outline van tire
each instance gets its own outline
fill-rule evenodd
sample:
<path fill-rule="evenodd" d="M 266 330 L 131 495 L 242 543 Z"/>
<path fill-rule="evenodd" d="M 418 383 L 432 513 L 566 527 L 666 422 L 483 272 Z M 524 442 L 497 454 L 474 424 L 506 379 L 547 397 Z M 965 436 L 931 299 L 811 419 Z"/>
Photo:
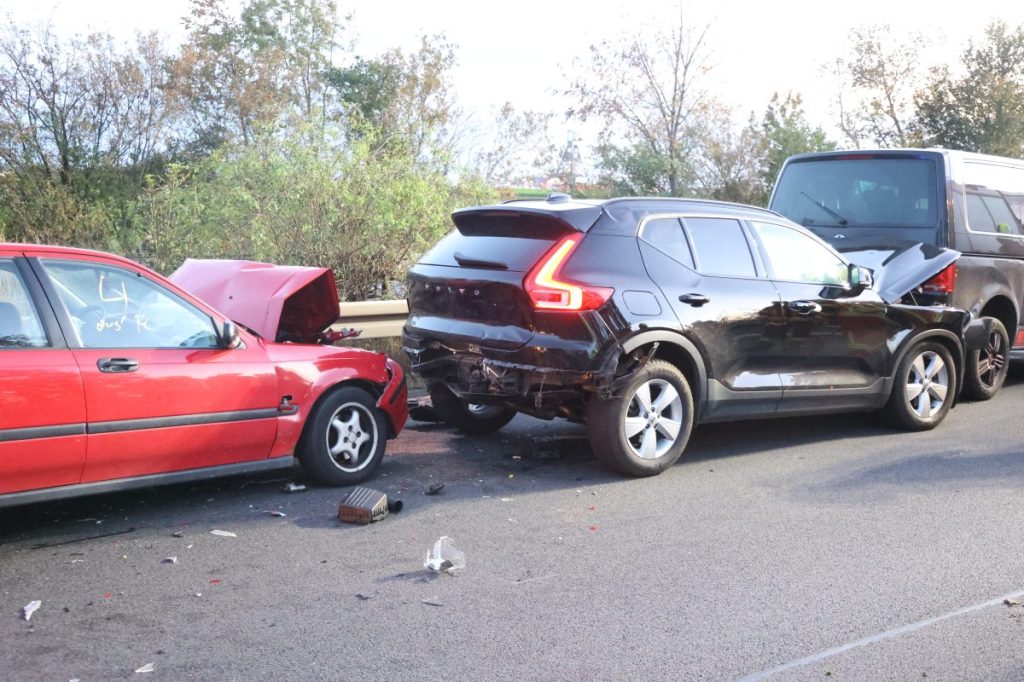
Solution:
<path fill-rule="evenodd" d="M 990 334 L 985 348 L 972 351 L 966 355 L 963 392 L 965 398 L 980 401 L 989 400 L 999 391 L 1005 381 L 1009 366 L 1008 352 L 1009 348 L 1009 338 L 1005 327 L 997 318 L 981 318 L 988 320 L 991 324 Z"/>

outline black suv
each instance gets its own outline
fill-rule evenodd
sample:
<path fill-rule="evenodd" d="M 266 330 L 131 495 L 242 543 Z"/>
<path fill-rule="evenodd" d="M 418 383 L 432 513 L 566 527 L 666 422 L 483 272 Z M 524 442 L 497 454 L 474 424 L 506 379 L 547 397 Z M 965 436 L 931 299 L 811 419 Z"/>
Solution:
<path fill-rule="evenodd" d="M 961 382 L 965 351 L 984 341 L 985 324 L 968 325 L 968 312 L 939 305 L 907 305 L 899 302 L 910 289 L 926 289 L 956 261 L 958 252 L 926 246 L 907 251 L 874 272 L 852 264 L 809 231 L 765 209 L 706 201 L 663 199 L 574 200 L 555 194 L 546 201 L 521 201 L 460 210 L 452 214 L 456 229 L 426 254 L 408 275 L 410 314 L 402 339 L 416 373 L 427 381 L 435 409 L 448 422 L 471 434 L 501 429 L 518 411 L 544 419 L 559 417 L 586 423 L 593 450 L 606 465 L 633 476 L 658 474 L 679 458 L 695 422 L 883 408 L 898 425 L 913 430 L 934 428 L 952 407 Z"/>

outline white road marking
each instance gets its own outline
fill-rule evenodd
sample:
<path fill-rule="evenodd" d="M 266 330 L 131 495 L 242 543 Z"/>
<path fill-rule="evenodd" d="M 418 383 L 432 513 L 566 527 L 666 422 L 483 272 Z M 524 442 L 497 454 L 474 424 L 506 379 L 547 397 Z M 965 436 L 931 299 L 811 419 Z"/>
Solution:
<path fill-rule="evenodd" d="M 740 682 L 753 682 L 767 679 L 781 672 L 791 669 L 807 665 L 865 646 L 919 630 L 945 620 L 1001 604 L 1008 599 L 1016 599 L 1024 596 L 1024 591 L 1018 591 L 937 616 L 905 625 L 816 653 L 809 656 L 788 662 L 779 666 L 740 678 Z"/>

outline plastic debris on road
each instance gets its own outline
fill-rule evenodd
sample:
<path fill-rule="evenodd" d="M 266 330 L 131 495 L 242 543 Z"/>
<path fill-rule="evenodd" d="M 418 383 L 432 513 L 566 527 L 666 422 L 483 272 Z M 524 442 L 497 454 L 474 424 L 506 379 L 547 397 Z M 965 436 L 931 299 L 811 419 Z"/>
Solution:
<path fill-rule="evenodd" d="M 161 561 L 162 564 L 177 564 L 178 560 L 178 556 L 171 556 L 166 558 Z"/>
<path fill-rule="evenodd" d="M 296 492 L 300 492 L 306 490 L 306 486 L 303 484 L 293 482 L 289 482 L 281 489 L 285 492 L 292 493 Z"/>
<path fill-rule="evenodd" d="M 217 529 L 210 531 L 211 534 L 222 537 L 235 538 L 238 536 L 235 533 L 222 530 Z"/>
<path fill-rule="evenodd" d="M 443 607 L 444 603 L 440 601 L 440 598 L 436 597 L 431 599 L 423 599 L 422 604 L 438 607 Z"/>
<path fill-rule="evenodd" d="M 451 574 L 460 569 L 464 569 L 466 565 L 465 554 L 451 545 L 450 537 L 442 536 L 427 554 L 424 563 L 424 567 L 435 572 L 446 572 Z"/>
<path fill-rule="evenodd" d="M 376 593 L 357 593 L 356 595 L 358 599 L 364 601 L 372 599 L 376 597 Z"/>
<path fill-rule="evenodd" d="M 280 518 L 284 518 L 288 515 L 284 512 L 273 510 L 263 510 L 263 514 Z"/>
<path fill-rule="evenodd" d="M 155 671 L 155 665 L 152 663 L 147 663 L 147 664 L 135 670 L 135 673 L 149 673 Z"/>
<path fill-rule="evenodd" d="M 340 503 L 337 515 L 339 520 L 347 523 L 366 524 L 381 520 L 390 513 L 397 513 L 402 509 L 403 503 L 399 500 L 388 501 L 386 493 L 365 487 L 357 487 L 352 489 Z"/>
<path fill-rule="evenodd" d="M 22 608 L 22 616 L 25 621 L 29 621 L 34 613 L 40 608 L 42 603 L 41 600 L 33 600 Z"/>
<path fill-rule="evenodd" d="M 1017 606 L 1021 603 L 1019 600 L 1012 598 L 1005 598 L 1002 603 L 1007 606 Z"/>
<path fill-rule="evenodd" d="M 430 485 L 424 493 L 426 495 L 436 495 L 442 492 L 445 487 L 445 483 L 435 483 Z"/>

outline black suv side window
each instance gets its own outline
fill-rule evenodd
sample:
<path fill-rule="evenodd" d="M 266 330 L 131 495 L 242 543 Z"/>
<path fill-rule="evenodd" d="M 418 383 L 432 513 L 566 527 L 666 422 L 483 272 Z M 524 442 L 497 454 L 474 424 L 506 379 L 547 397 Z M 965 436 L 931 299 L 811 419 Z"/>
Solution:
<path fill-rule="evenodd" d="M 740 222 L 733 219 L 709 218 L 684 218 L 683 222 L 689 234 L 694 250 L 696 269 L 704 274 L 737 277 L 756 277 L 756 272 L 751 252 Z"/>
<path fill-rule="evenodd" d="M 679 262 L 693 269 L 694 263 L 692 254 L 681 225 L 678 218 L 655 218 L 645 223 L 641 235 L 642 239 Z"/>

